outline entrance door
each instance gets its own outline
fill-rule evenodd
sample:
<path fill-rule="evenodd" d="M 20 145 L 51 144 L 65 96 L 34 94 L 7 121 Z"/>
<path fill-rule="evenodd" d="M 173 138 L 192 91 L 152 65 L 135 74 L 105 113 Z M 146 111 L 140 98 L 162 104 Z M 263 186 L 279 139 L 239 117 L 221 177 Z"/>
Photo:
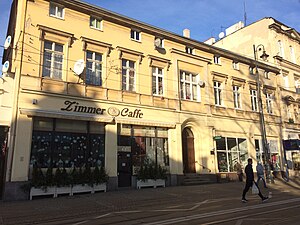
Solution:
<path fill-rule="evenodd" d="M 132 175 L 131 170 L 132 166 L 131 157 L 131 153 L 129 152 L 118 152 L 118 186 L 121 187 L 130 187 L 131 185 L 131 177 Z"/>
<path fill-rule="evenodd" d="M 195 167 L 195 161 L 194 142 L 194 137 L 192 132 L 189 128 L 185 128 L 183 131 L 182 136 L 182 143 L 183 159 L 184 173 L 194 173 L 196 172 Z"/>

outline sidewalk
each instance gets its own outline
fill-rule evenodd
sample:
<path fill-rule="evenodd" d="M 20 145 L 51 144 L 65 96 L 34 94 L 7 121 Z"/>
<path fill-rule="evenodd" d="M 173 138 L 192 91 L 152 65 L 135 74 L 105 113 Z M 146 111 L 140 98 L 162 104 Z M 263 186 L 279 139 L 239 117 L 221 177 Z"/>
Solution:
<path fill-rule="evenodd" d="M 30 224 L 30 221 L 40 221 L 48 218 L 52 220 L 60 217 L 69 218 L 89 215 L 95 213 L 102 214 L 114 211 L 122 211 L 138 209 L 145 209 L 150 208 L 160 203 L 173 205 L 185 202 L 200 202 L 208 199 L 231 198 L 239 205 L 241 204 L 241 196 L 244 186 L 244 182 L 230 182 L 228 183 L 221 183 L 193 186 L 180 186 L 152 189 L 142 189 L 140 190 L 130 189 L 114 191 L 103 193 L 89 194 L 55 198 L 39 199 L 30 201 L 6 202 L 0 202 L 0 224 Z M 269 189 L 261 188 L 264 195 L 268 195 L 270 191 L 273 196 L 287 195 L 300 197 L 300 185 L 299 181 L 292 180 L 287 183 L 282 180 L 278 179 L 272 184 L 268 184 Z"/>

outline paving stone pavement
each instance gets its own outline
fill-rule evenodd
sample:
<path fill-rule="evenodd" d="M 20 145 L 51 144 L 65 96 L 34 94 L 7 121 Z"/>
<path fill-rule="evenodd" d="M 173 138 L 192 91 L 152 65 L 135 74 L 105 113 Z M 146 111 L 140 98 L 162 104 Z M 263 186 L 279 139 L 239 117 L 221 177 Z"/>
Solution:
<path fill-rule="evenodd" d="M 209 199 L 231 198 L 237 200 L 241 199 L 242 191 L 244 187 L 244 182 L 230 182 L 228 183 L 221 183 L 192 186 L 180 186 L 161 188 L 148 188 L 139 190 L 131 189 L 120 189 L 116 191 L 111 191 L 104 193 L 88 194 L 72 196 L 63 196 L 56 198 L 37 199 L 29 201 L 0 202 L 0 224 L 28 224 L 32 221 L 52 220 L 59 217 L 70 218 L 77 216 L 85 216 L 93 214 L 101 214 L 111 212 L 139 209 L 147 209 L 162 204 L 179 204 L 183 202 L 200 202 Z M 275 183 L 268 184 L 268 189 L 262 188 L 262 181 L 260 185 L 263 195 L 277 196 L 283 193 L 300 197 L 300 178 L 296 178 L 287 183 L 280 179 L 275 180 Z"/>

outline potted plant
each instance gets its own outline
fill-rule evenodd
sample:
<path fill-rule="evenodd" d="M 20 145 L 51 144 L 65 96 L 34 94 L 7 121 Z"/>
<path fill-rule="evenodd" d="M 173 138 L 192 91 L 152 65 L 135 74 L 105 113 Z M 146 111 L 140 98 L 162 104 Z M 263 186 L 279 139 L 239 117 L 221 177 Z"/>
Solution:
<path fill-rule="evenodd" d="M 71 195 L 75 194 L 76 193 L 85 193 L 89 192 L 91 193 L 93 192 L 91 180 L 90 175 L 91 177 L 91 170 L 89 166 L 86 166 L 83 172 L 82 167 L 81 167 L 78 169 L 77 170 L 74 166 L 72 173 L 71 172 L 72 180 L 72 188 Z"/>
<path fill-rule="evenodd" d="M 167 178 L 167 169 L 164 168 L 160 165 L 156 165 L 153 160 L 147 159 L 145 159 L 144 163 L 140 168 L 137 173 L 137 188 L 139 189 L 143 187 L 153 187 L 155 188 L 159 186 L 165 187 L 165 181 Z"/>
<path fill-rule="evenodd" d="M 100 167 L 100 168 L 96 165 L 94 170 L 92 174 L 93 184 L 93 193 L 98 191 L 102 191 L 106 192 L 106 184 L 109 178 L 109 177 L 103 166 Z"/>
<path fill-rule="evenodd" d="M 31 182 L 30 195 L 30 201 L 35 196 L 49 195 L 53 195 L 53 197 L 56 197 L 56 189 L 54 185 L 53 187 L 53 179 L 52 168 L 48 168 L 44 177 L 44 175 L 41 168 L 35 166 L 33 169 Z"/>
<path fill-rule="evenodd" d="M 69 177 L 69 175 L 64 167 L 62 170 L 59 168 L 57 168 L 57 169 L 54 176 L 54 182 L 56 186 L 56 197 L 61 194 L 67 194 L 71 195 L 71 187 Z"/>

